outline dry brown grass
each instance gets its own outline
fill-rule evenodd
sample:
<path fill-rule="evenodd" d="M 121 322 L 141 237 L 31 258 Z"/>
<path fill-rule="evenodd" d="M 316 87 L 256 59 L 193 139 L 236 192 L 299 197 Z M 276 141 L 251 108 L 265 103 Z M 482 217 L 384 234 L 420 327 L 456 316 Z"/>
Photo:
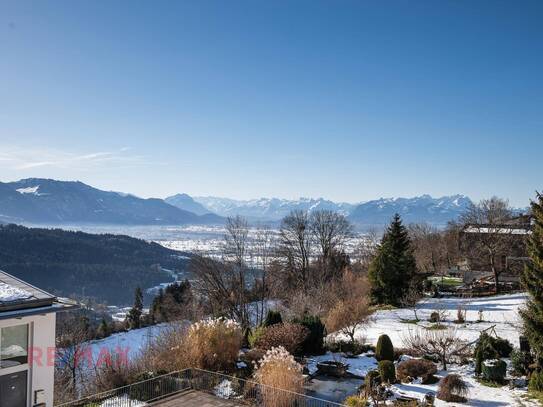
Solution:
<path fill-rule="evenodd" d="M 142 369 L 154 371 L 163 371 L 167 372 L 189 368 L 198 368 L 215 371 L 228 371 L 232 370 L 238 357 L 243 337 L 242 332 L 238 324 L 230 320 L 220 319 L 209 319 L 192 324 L 188 329 L 178 328 L 173 328 L 158 336 L 142 354 L 138 362 Z"/>
<path fill-rule="evenodd" d="M 295 361 L 293 356 L 282 347 L 270 349 L 257 365 L 257 369 L 255 375 L 256 380 L 263 386 L 262 389 L 263 404 L 267 407 L 289 407 L 295 405 L 299 394 L 303 392 L 303 381 L 302 366 Z"/>

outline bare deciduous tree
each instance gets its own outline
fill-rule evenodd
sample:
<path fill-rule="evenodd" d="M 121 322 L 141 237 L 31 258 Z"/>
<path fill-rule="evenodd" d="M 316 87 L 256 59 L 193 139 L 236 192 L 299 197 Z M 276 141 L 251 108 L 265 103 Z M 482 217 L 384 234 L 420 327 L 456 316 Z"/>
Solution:
<path fill-rule="evenodd" d="M 89 365 L 88 353 L 89 349 L 85 342 L 89 339 L 88 322 L 83 316 L 76 312 L 65 315 L 58 319 L 56 330 L 57 334 L 57 348 L 55 368 L 55 387 L 60 389 L 59 395 L 68 396 L 68 399 L 77 399 L 85 392 L 85 374 L 93 367 Z"/>
<path fill-rule="evenodd" d="M 238 307 L 239 297 L 236 292 L 239 288 L 239 281 L 236 270 L 231 264 L 206 257 L 200 256 L 193 256 L 191 260 L 191 271 L 197 278 L 194 284 L 194 287 L 209 308 L 209 312 L 214 315 L 225 314 L 229 317 L 241 322 L 244 317 L 243 311 Z"/>
<path fill-rule="evenodd" d="M 336 253 L 343 253 L 347 240 L 353 236 L 353 228 L 344 215 L 338 213 L 330 210 L 318 210 L 311 213 L 310 220 L 311 230 L 319 251 L 319 258 L 321 273 L 321 279 L 327 281 L 331 279 L 335 271 L 332 262 L 332 258 Z"/>
<path fill-rule="evenodd" d="M 488 266 L 494 275 L 495 283 L 495 292 L 499 293 L 499 276 L 504 269 L 497 264 L 499 258 L 505 255 L 510 244 L 510 238 L 512 233 L 512 229 L 506 226 L 507 222 L 511 220 L 513 216 L 512 210 L 507 201 L 496 197 L 480 201 L 478 204 L 472 204 L 462 216 L 461 219 L 463 226 L 463 235 L 473 237 L 462 246 L 470 258 L 476 261 L 487 256 L 488 262 Z"/>
<path fill-rule="evenodd" d="M 422 355 L 435 356 L 439 358 L 443 366 L 443 370 L 447 370 L 447 365 L 451 360 L 452 357 L 460 355 L 462 351 L 466 349 L 465 342 L 461 340 L 455 329 L 436 329 L 432 330 L 420 328 L 409 332 L 403 340 L 406 347 L 414 350 Z"/>
<path fill-rule="evenodd" d="M 255 263 L 258 267 L 260 271 L 260 279 L 256 280 L 259 285 L 258 290 L 260 304 L 256 310 L 257 318 L 256 324 L 258 325 L 263 322 L 267 306 L 266 305 L 271 289 L 271 281 L 269 277 L 269 271 L 276 245 L 276 236 L 269 227 L 264 226 L 257 229 L 254 241 L 254 250 L 253 254 L 256 258 Z"/>
<path fill-rule="evenodd" d="M 308 214 L 304 211 L 294 210 L 282 220 L 280 231 L 279 254 L 282 259 L 284 270 L 290 283 L 299 288 L 305 291 L 309 288 L 309 274 L 312 240 L 312 235 L 310 221 Z"/>
<path fill-rule="evenodd" d="M 234 279 L 233 284 L 237 289 L 232 290 L 231 294 L 235 299 L 236 304 L 238 308 L 239 321 L 243 327 L 247 327 L 249 323 L 246 296 L 245 297 L 246 287 L 246 274 L 248 271 L 246 260 L 248 253 L 248 243 L 249 227 L 246 219 L 238 215 L 239 216 L 227 218 L 226 225 L 226 232 L 224 238 L 225 243 L 224 248 L 224 260 L 231 265 L 234 270 Z"/>

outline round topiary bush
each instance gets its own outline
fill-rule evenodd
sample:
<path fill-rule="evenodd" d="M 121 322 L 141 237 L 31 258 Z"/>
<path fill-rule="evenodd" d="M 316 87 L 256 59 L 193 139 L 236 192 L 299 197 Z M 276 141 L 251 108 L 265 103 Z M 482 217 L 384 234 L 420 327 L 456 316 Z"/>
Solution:
<path fill-rule="evenodd" d="M 375 358 L 379 361 L 387 360 L 392 362 L 394 359 L 394 348 L 389 336 L 385 334 L 380 336 L 378 340 L 375 352 Z"/>
<path fill-rule="evenodd" d="M 468 394 L 468 387 L 460 375 L 456 374 L 449 374 L 440 381 L 437 396 L 438 399 L 448 402 L 465 402 Z"/>
<path fill-rule="evenodd" d="M 502 360 L 498 359 L 490 359 L 492 360 L 487 360 L 483 362 L 482 367 L 482 374 L 484 379 L 493 382 L 499 383 L 503 383 L 504 379 L 505 379 L 507 367 L 506 363 Z"/>
<path fill-rule="evenodd" d="M 308 329 L 309 334 L 305 340 L 302 345 L 302 353 L 308 355 L 320 355 L 325 353 L 324 343 L 324 339 L 326 335 L 326 331 L 325 326 L 321 320 L 319 316 L 310 316 L 308 315 L 303 318 L 299 320 L 295 320 L 294 322 L 298 323 Z"/>
<path fill-rule="evenodd" d="M 396 370 L 393 362 L 389 360 L 381 360 L 378 364 L 378 368 L 381 379 L 382 382 L 391 384 L 396 382 Z"/>
<path fill-rule="evenodd" d="M 408 382 L 412 379 L 420 377 L 422 379 L 422 383 L 425 384 L 432 382 L 436 382 L 437 380 L 434 381 L 434 374 L 437 373 L 437 368 L 436 364 L 428 360 L 422 359 L 411 359 L 399 363 L 397 367 L 397 371 L 398 379 L 404 382 Z"/>

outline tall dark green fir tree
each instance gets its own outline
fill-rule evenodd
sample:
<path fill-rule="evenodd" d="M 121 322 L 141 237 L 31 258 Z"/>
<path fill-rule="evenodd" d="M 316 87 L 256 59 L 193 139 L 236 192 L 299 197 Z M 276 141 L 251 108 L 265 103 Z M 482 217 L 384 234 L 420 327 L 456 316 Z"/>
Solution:
<path fill-rule="evenodd" d="M 414 278 L 416 278 L 416 263 L 407 230 L 403 224 L 399 214 L 395 214 L 391 222 L 384 235 L 375 257 L 370 265 L 368 274 L 371 287 L 371 294 L 373 302 L 380 304 L 385 304 L 398 306 L 410 287 Z"/>
<path fill-rule="evenodd" d="M 527 248 L 528 254 L 531 260 L 525 267 L 522 277 L 522 281 L 529 294 L 529 299 L 525 308 L 520 312 L 523 322 L 524 332 L 540 364 L 543 362 L 543 195 L 537 192 L 537 199 L 531 203 L 531 208 L 534 221 L 532 233 L 529 237 L 527 243 Z"/>
<path fill-rule="evenodd" d="M 135 297 L 134 304 L 132 308 L 129 312 L 126 318 L 129 329 L 136 329 L 141 327 L 141 318 L 143 311 L 143 294 L 141 288 L 138 286 L 135 290 Z"/>

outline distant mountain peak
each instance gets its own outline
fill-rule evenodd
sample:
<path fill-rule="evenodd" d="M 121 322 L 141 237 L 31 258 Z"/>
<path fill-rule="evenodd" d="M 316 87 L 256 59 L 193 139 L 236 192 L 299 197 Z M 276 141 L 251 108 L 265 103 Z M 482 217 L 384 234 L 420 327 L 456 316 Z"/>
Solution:
<path fill-rule="evenodd" d="M 19 223 L 25 222 L 32 223 L 62 224 L 73 223 L 108 224 L 153 225 L 159 224 L 170 225 L 222 223 L 222 218 L 212 215 L 200 216 L 192 212 L 177 208 L 157 198 L 143 199 L 130 194 L 100 190 L 78 181 L 61 181 L 48 179 L 28 178 L 16 182 L 0 183 L 0 219 L 10 222 Z"/>

